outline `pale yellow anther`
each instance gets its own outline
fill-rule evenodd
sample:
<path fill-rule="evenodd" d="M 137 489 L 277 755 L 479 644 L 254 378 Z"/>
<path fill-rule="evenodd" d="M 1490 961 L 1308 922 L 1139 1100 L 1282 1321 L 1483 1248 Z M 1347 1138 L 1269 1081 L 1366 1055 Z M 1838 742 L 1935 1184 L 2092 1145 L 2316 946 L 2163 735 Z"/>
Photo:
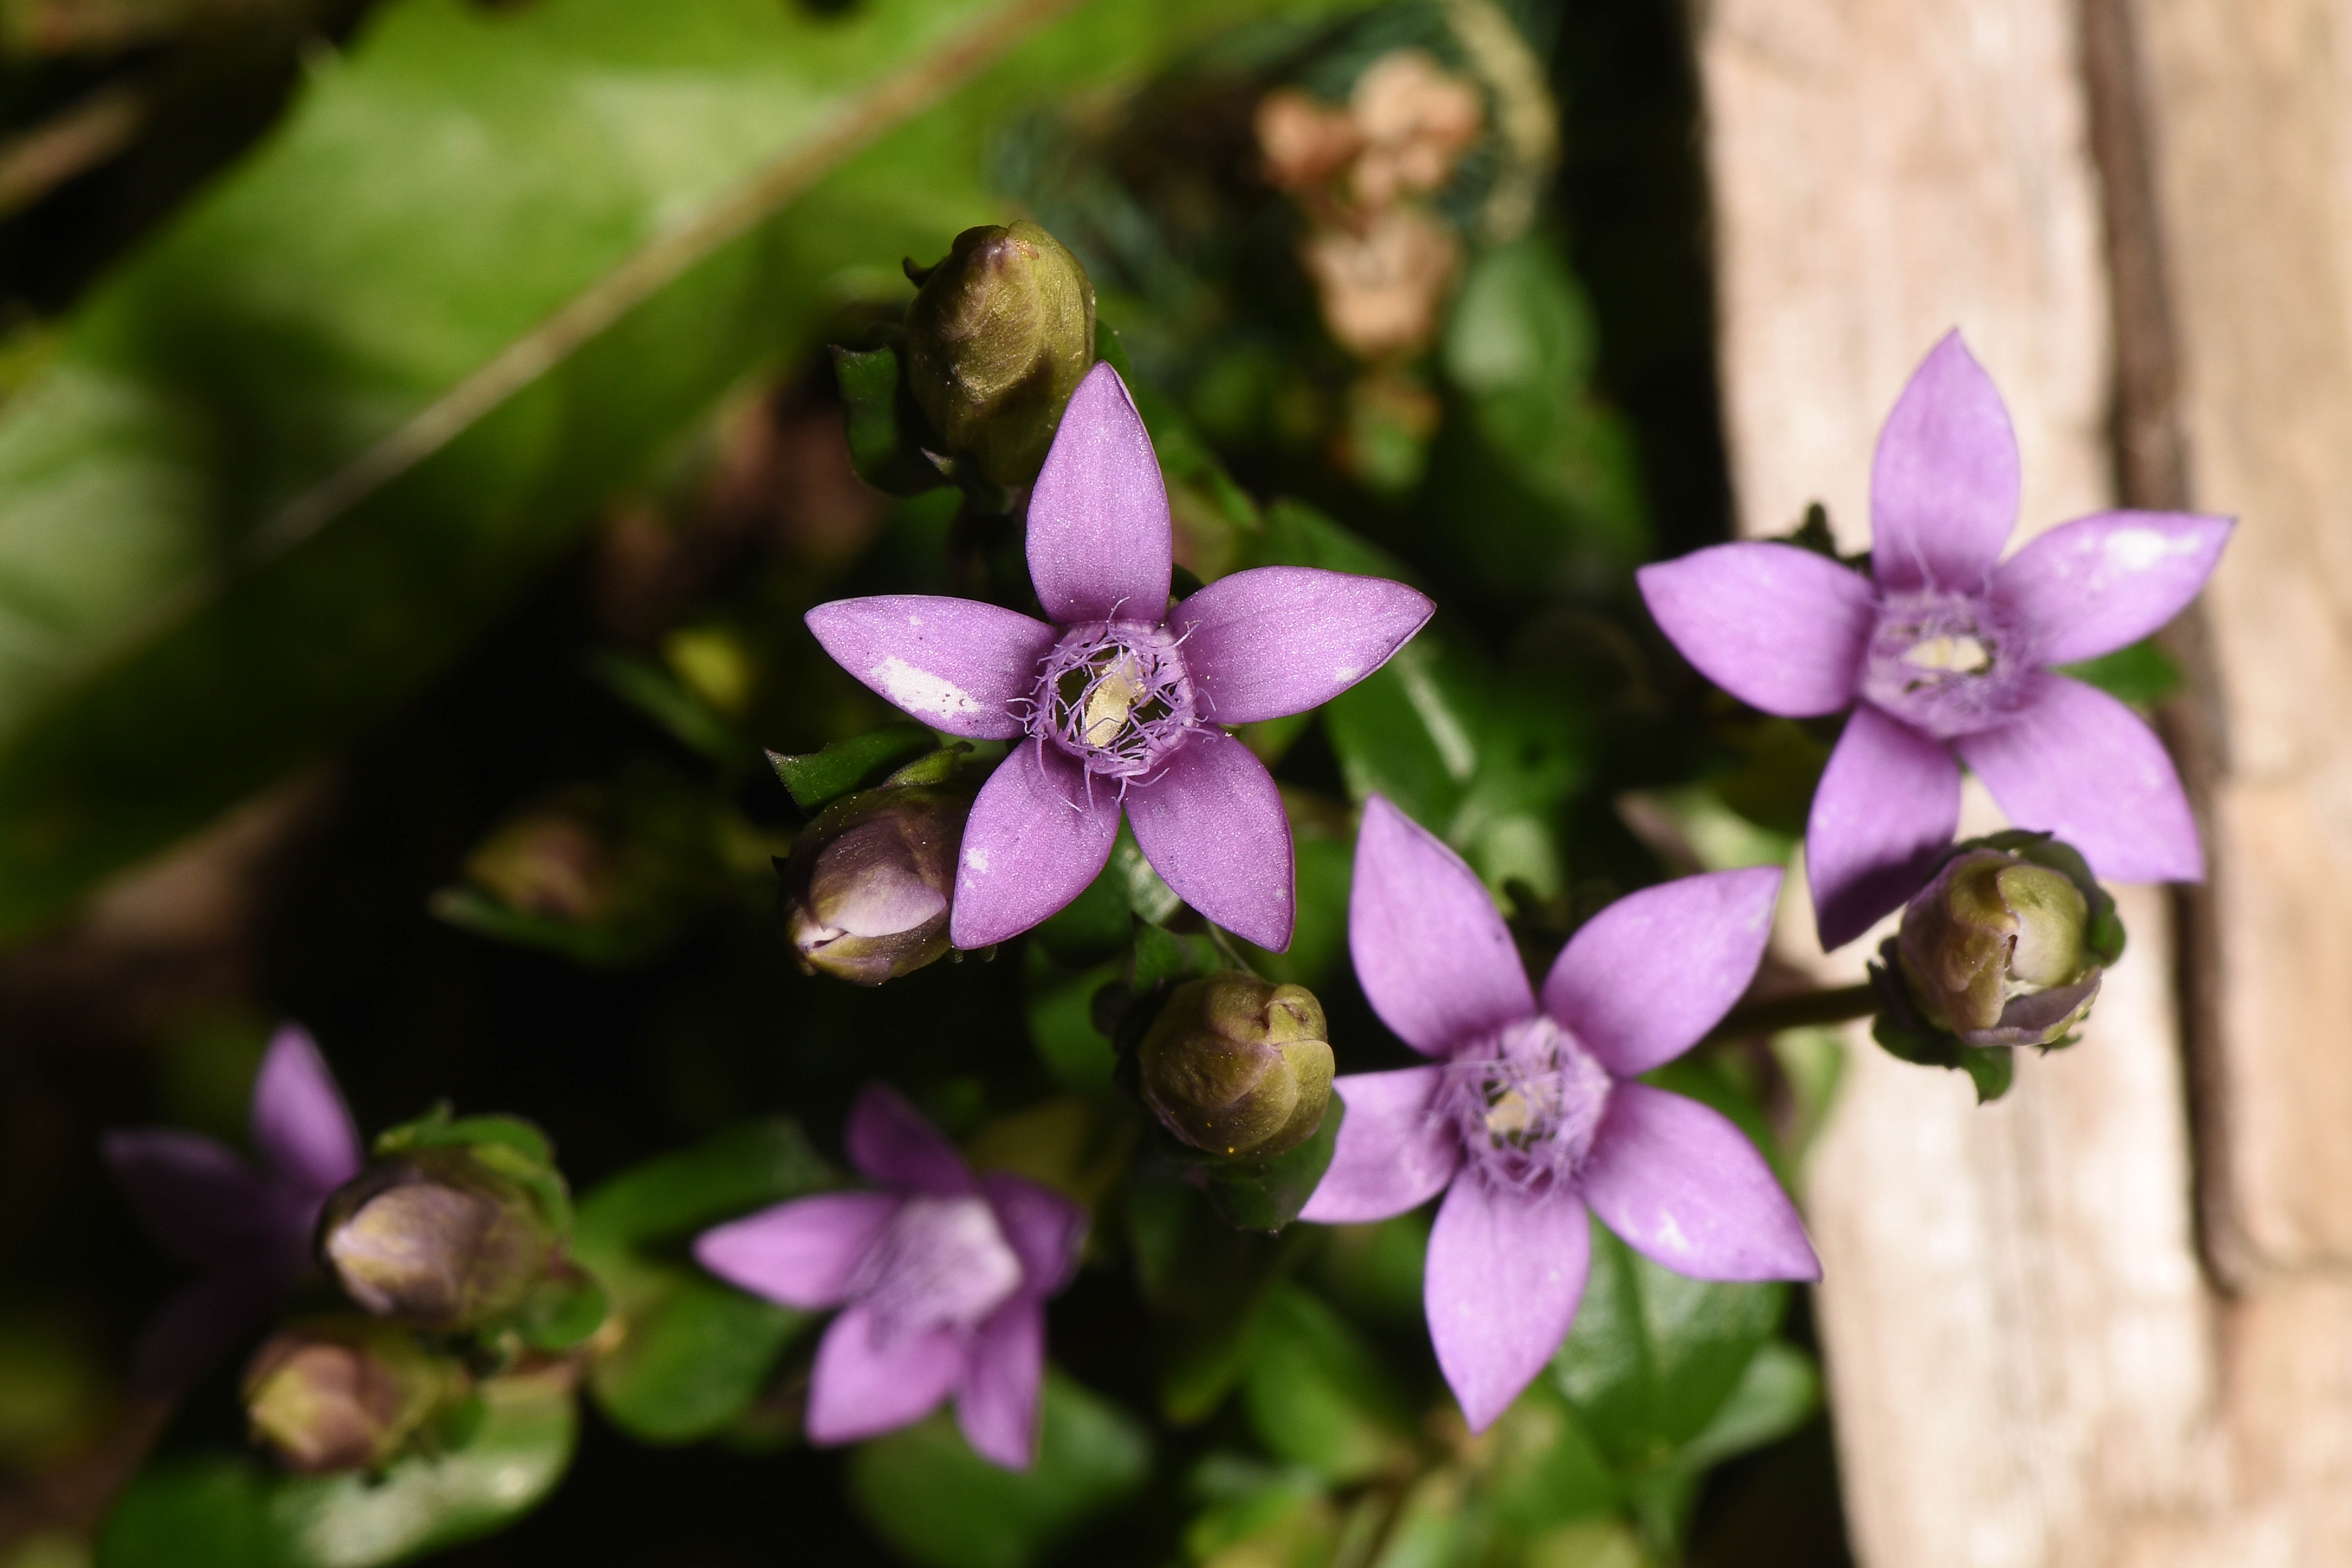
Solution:
<path fill-rule="evenodd" d="M 1484 1120 L 1490 1137 L 1499 1140 L 1514 1139 L 1526 1135 L 1534 1125 L 1537 1114 L 1535 1106 L 1520 1089 L 1509 1089 L 1491 1103 Z"/>
<path fill-rule="evenodd" d="M 1938 635 L 1917 643 L 1901 656 L 1903 663 L 1921 669 L 1970 675 L 1980 673 L 1991 664 L 1991 654 L 1983 642 L 1974 637 Z"/>
<path fill-rule="evenodd" d="M 1139 667 L 1129 658 L 1105 674 L 1087 699 L 1080 737 L 1085 743 L 1097 746 L 1109 746 L 1128 721 L 1130 712 L 1144 693 Z"/>

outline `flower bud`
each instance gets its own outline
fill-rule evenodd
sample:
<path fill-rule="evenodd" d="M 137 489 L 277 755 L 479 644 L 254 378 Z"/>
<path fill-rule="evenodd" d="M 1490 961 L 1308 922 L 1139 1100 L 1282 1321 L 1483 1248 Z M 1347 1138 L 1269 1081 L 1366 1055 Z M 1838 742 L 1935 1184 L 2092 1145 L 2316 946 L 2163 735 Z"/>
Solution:
<path fill-rule="evenodd" d="M 369 1319 L 343 1316 L 299 1321 L 274 1333 L 257 1352 L 245 1373 L 242 1394 L 256 1439 L 271 1447 L 289 1468 L 307 1474 L 380 1467 L 397 1456 L 419 1427 L 465 1388 L 465 1373 L 456 1363 L 425 1351 L 400 1327 Z"/>
<path fill-rule="evenodd" d="M 804 970 L 875 986 L 932 963 L 949 951 L 950 899 L 970 797 L 956 791 L 925 785 L 898 785 L 865 791 L 833 803 L 802 831 L 783 866 L 779 920 Z"/>
<path fill-rule="evenodd" d="M 468 1330 L 513 1311 L 559 1258 L 562 1233 L 529 1185 L 460 1144 L 414 1148 L 373 1164 L 330 1198 L 322 1220 L 322 1253 L 346 1294 L 370 1312 L 438 1330 Z"/>
<path fill-rule="evenodd" d="M 1334 1069 L 1323 1010 L 1312 993 L 1296 984 L 1276 984 L 1237 971 L 1224 971 L 1176 988 L 1136 1048 L 1141 1097 L 1167 1128 L 1184 1142 L 1216 1154 L 1269 1156 L 1290 1150 L 1315 1133 L 1327 1108 Z"/>
<path fill-rule="evenodd" d="M 2088 1014 L 2104 973 L 2090 939 L 2092 907 L 2084 890 L 2067 873 L 2002 848 L 1970 848 L 1953 857 L 1906 909 L 1895 945 L 1897 963 L 1910 994 L 1925 1019 L 1971 1047 L 2047 1046 L 2057 1042 Z"/>
<path fill-rule="evenodd" d="M 906 319 L 908 385 L 916 402 L 955 455 L 969 458 L 988 479 L 1009 487 L 1034 479 L 1068 398 L 1094 362 L 1095 292 L 1080 262 L 1045 229 L 1026 220 L 1010 226 L 973 227 L 958 236 L 948 257 L 924 277 Z"/>

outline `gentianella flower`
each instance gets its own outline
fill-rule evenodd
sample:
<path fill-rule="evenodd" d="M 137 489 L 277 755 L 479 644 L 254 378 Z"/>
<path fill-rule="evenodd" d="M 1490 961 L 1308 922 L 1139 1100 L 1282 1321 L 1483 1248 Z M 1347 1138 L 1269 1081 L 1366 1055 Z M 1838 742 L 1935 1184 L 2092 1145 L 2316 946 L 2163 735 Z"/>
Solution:
<path fill-rule="evenodd" d="M 136 1352 L 132 1382 L 142 1390 L 161 1393 L 184 1386 L 264 1321 L 290 1285 L 313 1268 L 310 1242 L 326 1197 L 359 1173 L 362 1161 L 357 1131 L 332 1077 L 308 1032 L 289 1024 L 275 1036 L 254 1081 L 249 1108 L 250 1131 L 260 1168 L 213 1139 L 185 1130 L 164 1128 L 115 1130 L 102 1138 L 101 1152 L 145 1228 L 163 1249 L 202 1271 L 145 1326 Z"/>
<path fill-rule="evenodd" d="M 694 1250 L 705 1268 L 750 1292 L 802 1310 L 841 1309 L 820 1342 L 810 1381 L 805 1432 L 818 1445 L 848 1443 L 908 1425 L 952 1396 L 959 1426 L 975 1452 L 1006 1469 L 1025 1469 L 1034 1458 L 1045 1343 L 1044 1302 L 1069 1283 L 1086 1229 L 1086 1213 L 1069 1200 L 1023 1178 L 998 1172 L 976 1178 L 953 1146 L 897 1093 L 877 1084 L 864 1090 L 851 1111 L 845 1137 L 852 1164 L 882 1190 L 829 1193 L 783 1204 L 703 1233 Z"/>
<path fill-rule="evenodd" d="M 1104 868 L 1124 809 L 1142 853 L 1179 896 L 1210 920 L 1269 950 L 1286 949 L 1294 921 L 1293 846 L 1278 790 L 1263 763 L 1222 728 L 1306 711 L 1377 670 L 1433 614 L 1430 600 L 1402 584 L 1286 565 L 1235 572 L 1171 606 L 1172 535 L 1166 491 L 1147 430 L 1115 371 L 1097 363 L 1071 397 L 1028 504 L 1026 550 L 1034 587 L 1053 625 L 992 605 L 931 595 L 889 595 L 826 603 L 806 616 L 820 644 L 852 675 L 918 720 L 955 736 L 1024 741 L 981 788 L 964 832 L 950 924 L 956 948 L 982 948 L 1024 931 L 1065 907 Z"/>
<path fill-rule="evenodd" d="M 1574 1322 L 1591 1256 L 1588 1209 L 1639 1252 L 1687 1276 L 1712 1280 L 1818 1279 L 1821 1268 L 1796 1212 L 1754 1145 L 1725 1117 L 1686 1098 L 1633 1080 L 1694 1046 L 1741 995 L 1761 959 L 1782 873 L 1771 868 L 1694 876 L 1628 895 L 1583 925 L 1559 957 L 1537 998 L 1509 933 L 1476 876 L 1452 850 L 1377 795 L 1365 807 L 1350 900 L 1350 944 L 1357 975 L 1381 1020 L 1434 1065 L 1339 1077 L 1333 1086 L 1346 1106 L 1331 1165 L 1301 1215 L 1325 1224 L 1384 1220 L 1444 1193 L 1430 1239 L 1424 1279 L 1424 1311 L 1440 1365 L 1473 1431 L 1490 1425 L 1556 1353 Z"/>
<path fill-rule="evenodd" d="M 1663 631 L 1702 673 L 1732 695 L 1769 713 L 1804 718 L 1853 710 L 1812 800 L 1806 840 L 1808 870 L 1823 947 L 1842 946 L 1914 894 L 1945 855 L 1958 823 L 1960 762 L 1976 773 L 2016 826 L 2049 831 L 2080 849 L 2098 877 L 2124 881 L 2199 880 L 2204 872 L 2197 832 L 2177 773 L 2154 731 L 2117 700 L 2050 668 L 2114 652 L 2159 629 L 2191 601 L 2210 574 L 2233 524 L 2224 517 L 2137 510 L 2098 513 L 2055 527 L 2002 561 L 2019 507 L 2020 463 L 2014 433 L 1997 387 L 1953 331 L 1916 371 L 1881 431 L 1872 471 L 1873 545 L 1868 576 L 1797 546 L 1762 542 L 1718 545 L 1639 572 L 1642 592 Z"/>

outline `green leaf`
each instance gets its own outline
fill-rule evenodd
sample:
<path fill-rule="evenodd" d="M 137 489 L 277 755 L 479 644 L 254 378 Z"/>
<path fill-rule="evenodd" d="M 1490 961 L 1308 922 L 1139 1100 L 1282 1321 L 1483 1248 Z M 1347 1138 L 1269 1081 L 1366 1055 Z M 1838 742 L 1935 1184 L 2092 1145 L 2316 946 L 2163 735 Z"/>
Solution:
<path fill-rule="evenodd" d="M 558 1372 L 492 1379 L 478 1389 L 479 1419 L 462 1438 L 439 1453 L 416 1453 L 394 1462 L 380 1478 L 357 1471 L 314 1477 L 284 1473 L 253 1454 L 164 1459 L 143 1471 L 118 1500 L 100 1536 L 95 1562 L 101 1568 L 367 1568 L 407 1560 L 500 1529 L 533 1508 L 551 1491 L 571 1461 L 578 1417 L 567 1374 Z"/>
<path fill-rule="evenodd" d="M 350 51 L 320 56 L 284 127 L 86 298 L 44 370 L 0 411 L 0 935 L 34 930 L 103 875 L 166 844 L 282 773 L 359 735 L 462 653 L 579 535 L 597 502 L 750 371 L 809 345 L 836 300 L 905 298 L 889 259 L 942 249 L 959 228 L 1002 216 L 981 166 L 992 128 L 1051 95 L 1131 79 L 1172 51 L 1274 1 L 874 0 L 845 14 L 772 0 L 551 0 L 519 9 L 404 0 L 379 9 Z"/>
<path fill-rule="evenodd" d="M 558 1352 L 575 1347 L 591 1338 L 604 1325 L 610 1310 L 610 1297 L 594 1276 L 574 1269 L 551 1276 L 537 1286 L 518 1312 L 517 1328 L 525 1343 L 541 1351 Z"/>
<path fill-rule="evenodd" d="M 1293 1149 L 1267 1159 L 1204 1159 L 1209 1200 L 1228 1222 L 1244 1229 L 1275 1231 L 1294 1222 L 1328 1168 L 1346 1107 L 1334 1093 L 1316 1132 Z"/>
<path fill-rule="evenodd" d="M 837 381 L 847 412 L 847 440 L 853 465 L 860 479 L 890 495 L 906 496 L 934 489 L 947 482 L 940 468 L 923 455 L 919 415 L 905 387 L 899 351 L 895 342 L 863 351 L 834 346 L 832 350 Z"/>
<path fill-rule="evenodd" d="M 1135 1418 L 1049 1367 L 1043 1389 L 1042 1436 L 1036 1462 L 1026 1473 L 1003 1470 L 971 1452 L 947 1412 L 858 1447 L 847 1467 L 849 1492 L 871 1528 L 907 1559 L 926 1568 L 1024 1568 L 1037 1562 L 1075 1528 L 1132 1496 L 1149 1474 L 1151 1456 L 1149 1433 Z"/>
<path fill-rule="evenodd" d="M 589 670 L 616 696 L 657 723 L 683 744 L 721 763 L 738 759 L 748 750 L 748 742 L 731 723 L 669 670 L 633 653 L 607 649 L 590 656 Z"/>
<path fill-rule="evenodd" d="M 1704 1431 L 1724 1408 L 1760 1346 L 1775 1332 L 1786 1310 L 1787 1290 L 1784 1285 L 1717 1283 L 1690 1279 L 1642 1258 L 1595 1222 L 1588 1284 L 1570 1335 L 1552 1364 L 1552 1378 L 1612 1462 L 1630 1471 L 1664 1463 Z"/>
<path fill-rule="evenodd" d="M 1097 1028 L 1093 1014 L 1093 997 L 1104 986 L 1122 980 L 1125 965 L 1115 961 L 1073 973 L 1055 968 L 1038 945 L 1029 947 L 1026 1011 L 1030 1034 L 1041 1060 L 1058 1083 L 1078 1092 L 1107 1093 L 1112 1089 L 1117 1062 L 1111 1041 Z M 1122 901 L 1118 911 L 1122 934 L 1131 922 Z"/>
<path fill-rule="evenodd" d="M 625 1330 L 615 1347 L 593 1363 L 590 1388 L 605 1415 L 642 1442 L 680 1443 L 712 1436 L 735 1421 L 759 1394 L 784 1345 L 809 1317 L 746 1294 L 705 1274 L 687 1254 L 692 1237 L 712 1225 L 832 1184 L 833 1174 L 793 1122 L 777 1120 L 738 1124 L 688 1150 L 638 1165 L 597 1186 L 580 1203 L 572 1254 L 605 1282 Z"/>
<path fill-rule="evenodd" d="M 1376 1356 L 1339 1314 L 1300 1286 L 1284 1284 L 1268 1292 L 1255 1319 L 1243 1388 L 1252 1426 L 1268 1451 L 1283 1460 L 1307 1468 L 1336 1485 L 1356 1482 L 1412 1467 L 1412 1426 L 1407 1408 Z"/>
<path fill-rule="evenodd" d="M 1697 1470 L 1784 1438 L 1811 1418 L 1821 1406 L 1822 1386 L 1820 1373 L 1811 1357 L 1798 1347 L 1778 1340 L 1767 1342 L 1750 1361 L 1738 1384 L 1705 1429 L 1683 1447 L 1678 1461 Z"/>
<path fill-rule="evenodd" d="M 2184 680 L 2179 669 L 2152 637 L 2093 659 L 2059 667 L 2059 671 L 2097 688 L 2125 702 L 2143 707 L 2155 706 L 2179 689 Z"/>
<path fill-rule="evenodd" d="M 1503 1531 L 1523 1539 L 1534 1537 L 1556 1525 L 1612 1510 L 1620 1501 L 1622 1488 L 1609 1463 L 1552 1383 L 1539 1378 L 1508 1407 L 1489 1433 L 1490 1458 L 1481 1488 L 1488 1510 Z"/>
<path fill-rule="evenodd" d="M 936 749 L 939 744 L 931 731 L 915 723 L 890 724 L 860 735 L 831 742 L 818 752 L 797 755 L 766 753 L 775 773 L 803 813 L 814 814 L 829 803 Z"/>

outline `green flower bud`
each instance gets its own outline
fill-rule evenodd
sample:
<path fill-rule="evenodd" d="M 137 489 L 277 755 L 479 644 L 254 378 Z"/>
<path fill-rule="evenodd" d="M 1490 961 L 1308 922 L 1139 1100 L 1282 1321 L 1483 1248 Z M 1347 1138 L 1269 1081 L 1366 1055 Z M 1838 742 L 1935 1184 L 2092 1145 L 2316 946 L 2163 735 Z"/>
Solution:
<path fill-rule="evenodd" d="M 1906 908 L 1895 944 L 1896 961 L 1912 999 L 1926 1020 L 1971 1047 L 2047 1046 L 2057 1042 L 2086 1016 L 2098 991 L 2104 969 L 2092 943 L 2092 900 L 2068 873 L 2004 848 L 1971 848 L 1954 856 Z"/>
<path fill-rule="evenodd" d="M 1069 395 L 1094 363 L 1095 292 L 1080 262 L 1045 229 L 1026 220 L 1010 226 L 972 227 L 957 237 L 948 257 L 925 275 L 906 316 L 908 383 L 916 402 L 955 455 L 970 458 L 989 479 L 1004 486 L 1024 485 L 1035 479 Z"/>
<path fill-rule="evenodd" d="M 381 1467 L 397 1456 L 425 1422 L 463 1393 L 467 1375 L 457 1363 L 425 1351 L 404 1328 L 352 1315 L 302 1320 L 279 1330 L 258 1349 L 246 1370 L 242 1393 L 255 1438 L 271 1447 L 289 1468 L 307 1474 Z"/>
<path fill-rule="evenodd" d="M 469 1330 L 511 1313 L 558 1263 L 563 1237 L 530 1185 L 461 1144 L 412 1148 L 373 1163 L 329 1199 L 322 1220 L 322 1252 L 346 1294 L 369 1311 L 425 1328 Z"/>
<path fill-rule="evenodd" d="M 859 984 L 877 985 L 934 962 L 949 951 L 949 906 L 970 797 L 952 789 L 902 784 L 868 790 L 835 801 L 802 831 L 782 868 L 781 924 L 805 971 L 825 973 Z"/>
<path fill-rule="evenodd" d="M 1219 1155 L 1272 1156 L 1294 1148 L 1315 1133 L 1328 1105 L 1334 1068 L 1322 1006 L 1310 991 L 1295 984 L 1276 984 L 1237 971 L 1225 971 L 1181 985 L 1171 994 L 1136 1049 L 1140 1095 L 1164 1125 L 1184 1142 Z"/>

